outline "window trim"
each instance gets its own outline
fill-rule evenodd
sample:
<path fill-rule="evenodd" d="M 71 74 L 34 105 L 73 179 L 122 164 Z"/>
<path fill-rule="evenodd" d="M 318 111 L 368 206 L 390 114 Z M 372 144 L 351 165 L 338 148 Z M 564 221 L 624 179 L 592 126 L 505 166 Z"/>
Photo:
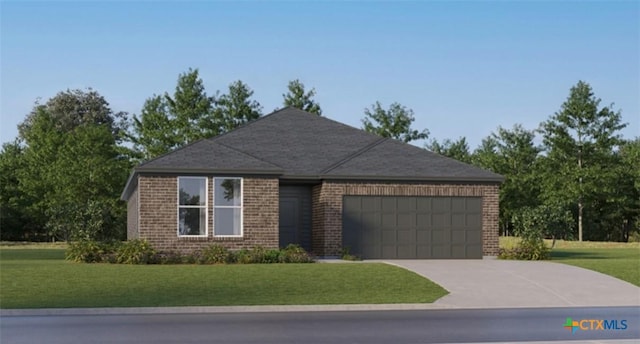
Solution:
<path fill-rule="evenodd" d="M 208 237 L 209 217 L 208 205 L 209 195 L 209 185 L 208 187 L 209 178 L 204 176 L 177 176 L 177 183 L 177 224 L 176 230 L 178 238 L 204 238 Z M 196 235 L 184 235 L 180 234 L 180 208 L 204 209 L 205 213 L 205 230 L 204 234 Z M 205 205 L 180 205 L 180 179 L 196 179 L 205 180 Z"/>
<path fill-rule="evenodd" d="M 214 238 L 243 238 L 244 234 L 244 178 L 240 177 L 236 177 L 214 176 L 213 179 L 213 193 L 212 198 L 213 220 L 212 226 L 213 226 L 212 234 Z M 215 200 L 216 186 L 216 179 L 233 179 L 240 180 L 240 186 L 241 190 L 240 195 L 240 206 L 231 205 L 233 206 L 216 206 Z M 220 235 L 216 234 L 215 222 L 216 214 L 216 208 L 225 209 L 240 209 L 240 235 Z"/>

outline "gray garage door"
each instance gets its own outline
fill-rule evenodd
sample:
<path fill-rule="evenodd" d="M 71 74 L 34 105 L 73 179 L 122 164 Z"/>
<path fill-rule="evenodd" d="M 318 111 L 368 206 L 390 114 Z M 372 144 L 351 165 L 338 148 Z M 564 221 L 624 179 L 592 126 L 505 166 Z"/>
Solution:
<path fill-rule="evenodd" d="M 482 258 L 482 201 L 480 197 L 388 197 L 366 196 L 343 196 L 343 247 L 348 247 L 351 253 L 370 259 L 455 259 Z"/>

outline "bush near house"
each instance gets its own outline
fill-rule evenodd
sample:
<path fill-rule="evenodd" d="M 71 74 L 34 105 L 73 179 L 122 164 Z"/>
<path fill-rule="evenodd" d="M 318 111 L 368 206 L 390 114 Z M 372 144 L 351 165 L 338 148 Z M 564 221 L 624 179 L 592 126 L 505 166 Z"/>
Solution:
<path fill-rule="evenodd" d="M 268 249 L 259 246 L 251 249 L 244 249 L 236 251 L 232 251 L 218 244 L 214 244 L 202 250 L 187 254 L 171 251 L 157 251 L 145 240 L 133 240 L 125 242 L 100 242 L 89 240 L 81 240 L 70 243 L 65 253 L 66 259 L 74 262 L 93 263 L 140 264 L 230 264 L 234 263 L 243 264 L 297 263 L 313 263 L 313 259 L 304 249 L 297 245 L 290 245 L 282 249 Z"/>

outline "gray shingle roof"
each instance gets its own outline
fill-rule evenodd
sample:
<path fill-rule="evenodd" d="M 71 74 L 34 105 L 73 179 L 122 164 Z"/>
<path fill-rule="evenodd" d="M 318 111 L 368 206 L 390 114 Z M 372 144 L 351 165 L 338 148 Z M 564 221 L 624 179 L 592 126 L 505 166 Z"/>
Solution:
<path fill-rule="evenodd" d="M 233 174 L 265 174 L 278 175 L 282 179 L 296 178 L 313 179 L 338 179 L 468 181 L 501 182 L 501 176 L 402 142 L 381 137 L 326 118 L 288 107 L 251 122 L 223 135 L 199 141 L 135 167 L 121 198 L 126 199 L 133 190 L 136 174 L 147 172 Z"/>

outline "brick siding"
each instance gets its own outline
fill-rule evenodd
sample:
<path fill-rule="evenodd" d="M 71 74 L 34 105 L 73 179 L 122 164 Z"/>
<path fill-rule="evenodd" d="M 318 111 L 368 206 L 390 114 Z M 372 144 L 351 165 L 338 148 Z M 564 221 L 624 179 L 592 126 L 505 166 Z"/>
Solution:
<path fill-rule="evenodd" d="M 498 252 L 498 216 L 499 212 L 498 199 L 498 184 L 487 185 L 421 184 L 368 183 L 340 182 L 325 182 L 321 185 L 315 186 L 313 190 L 313 247 L 315 252 L 321 255 L 330 256 L 339 255 L 342 247 L 342 203 L 344 195 L 359 196 L 464 196 L 482 197 L 483 255 L 488 256 L 496 256 Z"/>
<path fill-rule="evenodd" d="M 216 243 L 220 244 L 230 249 L 250 248 L 257 246 L 262 246 L 266 248 L 278 248 L 279 213 L 278 188 L 278 178 L 243 178 L 243 237 L 239 238 L 219 237 L 214 237 L 213 232 L 214 215 L 213 206 L 214 185 L 212 176 L 208 176 L 208 235 L 204 237 L 178 237 L 177 232 L 177 191 L 178 176 L 156 176 L 140 175 L 138 181 L 138 185 L 136 190 L 129 200 L 129 211 L 135 213 L 136 205 L 138 209 L 138 221 L 131 219 L 128 223 L 128 238 L 136 238 L 135 233 L 139 233 L 139 237 L 148 240 L 156 250 L 186 252 L 206 247 Z M 136 193 L 139 193 L 138 197 L 139 205 L 134 199 Z M 132 224 L 138 223 L 138 229 Z"/>

